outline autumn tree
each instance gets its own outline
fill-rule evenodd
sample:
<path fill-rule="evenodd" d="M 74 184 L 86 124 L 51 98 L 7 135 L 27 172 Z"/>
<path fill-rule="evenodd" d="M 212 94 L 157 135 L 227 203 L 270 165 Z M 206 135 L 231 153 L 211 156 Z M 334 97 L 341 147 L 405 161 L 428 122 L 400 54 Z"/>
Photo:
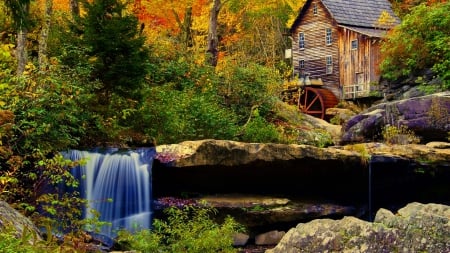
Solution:
<path fill-rule="evenodd" d="M 431 5 L 439 2 L 444 3 L 448 1 L 446 0 L 390 0 L 391 3 L 395 12 L 401 17 L 402 17 L 409 13 L 416 6 L 423 4 Z"/>
<path fill-rule="evenodd" d="M 261 0 L 246 0 L 242 1 L 230 0 L 224 4 L 220 13 L 218 25 L 219 29 L 219 38 L 218 69 L 228 66 L 233 63 L 243 66 L 254 63 L 276 68 L 281 69 L 289 69 L 284 61 L 283 57 L 285 49 L 291 47 L 290 41 L 287 35 L 287 29 L 298 13 L 299 8 L 303 5 L 303 1 L 289 1 L 291 0 L 269 2 Z"/>

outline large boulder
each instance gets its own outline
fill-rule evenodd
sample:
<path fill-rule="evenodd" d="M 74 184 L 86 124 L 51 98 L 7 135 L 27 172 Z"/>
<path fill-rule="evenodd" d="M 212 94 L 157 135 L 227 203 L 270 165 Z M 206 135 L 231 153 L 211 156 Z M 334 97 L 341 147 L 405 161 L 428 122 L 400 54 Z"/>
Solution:
<path fill-rule="evenodd" d="M 441 140 L 447 140 L 450 129 L 450 92 L 443 92 L 430 95 L 383 103 L 373 106 L 364 112 L 351 118 L 343 128 L 342 143 L 369 142 L 381 138 L 381 134 L 383 127 L 387 125 L 398 126 L 403 125 L 412 130 L 422 139 L 422 142 Z"/>
<path fill-rule="evenodd" d="M 378 210 L 374 223 L 365 221 L 352 217 L 346 217 L 340 220 L 322 219 L 300 224 L 288 231 L 276 247 L 265 252 L 268 253 L 286 253 L 309 252 L 450 252 L 450 207 L 445 205 L 412 203 L 398 211 L 396 215 L 385 209 Z"/>
<path fill-rule="evenodd" d="M 335 125 L 328 122 L 319 118 L 306 114 L 300 112 L 297 106 L 291 105 L 280 101 L 275 103 L 274 110 L 275 115 L 286 123 L 285 127 L 289 126 L 293 129 L 301 129 L 300 133 L 298 137 L 298 144 L 309 144 L 311 145 L 318 144 L 317 141 L 318 136 L 325 133 L 330 134 L 331 140 L 334 144 L 338 144 L 340 142 L 341 134 L 341 125 Z"/>
<path fill-rule="evenodd" d="M 10 233 L 14 234 L 18 238 L 29 238 L 28 240 L 31 245 L 42 240 L 40 233 L 37 227 L 26 217 L 16 210 L 12 208 L 9 204 L 5 202 L 0 200 L 0 232 L 6 233 Z"/>

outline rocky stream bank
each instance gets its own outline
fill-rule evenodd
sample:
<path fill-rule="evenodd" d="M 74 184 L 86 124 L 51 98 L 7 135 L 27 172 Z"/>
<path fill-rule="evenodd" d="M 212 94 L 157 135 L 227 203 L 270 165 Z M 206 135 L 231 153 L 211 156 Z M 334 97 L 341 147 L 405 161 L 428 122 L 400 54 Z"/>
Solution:
<path fill-rule="evenodd" d="M 170 196 L 186 197 L 209 202 L 224 214 L 230 214 L 249 229 L 246 242 L 257 246 L 245 252 L 259 252 L 275 246 L 269 244 L 282 240 L 272 252 L 321 252 L 326 249 L 336 252 L 384 252 L 373 250 L 376 245 L 364 241 L 381 240 L 387 244 L 386 249 L 422 249 L 426 243 L 419 243 L 413 247 L 399 242 L 406 234 L 416 240 L 437 241 L 437 249 L 449 248 L 448 242 L 438 228 L 433 233 L 437 238 L 432 239 L 414 235 L 408 230 L 403 231 L 398 227 L 380 230 L 385 222 L 380 217 L 389 217 L 391 223 L 393 218 L 404 214 L 403 207 L 421 209 L 410 213 L 418 214 L 425 210 L 436 217 L 444 216 L 444 220 L 449 220 L 448 211 L 433 214 L 433 210 L 448 209 L 450 190 L 448 183 L 450 179 L 450 145 L 445 142 L 431 142 L 427 144 L 391 145 L 380 143 L 367 143 L 321 148 L 305 145 L 296 145 L 245 143 L 217 140 L 201 140 L 157 147 L 158 154 L 165 158 L 165 163 L 155 162 L 153 169 L 153 182 L 155 199 Z M 291 229 L 299 226 L 302 232 L 306 226 L 315 231 L 300 237 Z M 439 208 L 427 207 L 417 204 L 407 205 L 417 201 L 425 203 L 440 203 Z M 397 225 L 413 220 L 417 223 L 424 215 L 397 221 Z M 365 234 L 358 239 L 354 238 L 360 232 Z M 259 236 L 263 236 L 268 241 L 262 242 Z M 448 228 L 448 223 L 444 223 L 442 229 Z M 342 238 L 342 234 L 349 235 Z"/>

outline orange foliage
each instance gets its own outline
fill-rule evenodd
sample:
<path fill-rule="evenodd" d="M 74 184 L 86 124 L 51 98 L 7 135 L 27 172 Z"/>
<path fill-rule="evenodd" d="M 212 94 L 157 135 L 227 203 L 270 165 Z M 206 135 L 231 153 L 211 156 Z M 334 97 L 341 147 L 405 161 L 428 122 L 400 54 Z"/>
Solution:
<path fill-rule="evenodd" d="M 153 29 L 160 29 L 162 28 L 168 30 L 173 34 L 178 34 L 181 30 L 176 18 L 178 18 L 180 22 L 183 22 L 185 13 L 188 7 L 192 7 L 192 15 L 194 18 L 199 16 L 204 15 L 204 8 L 209 6 L 208 0 L 181 0 L 177 1 L 171 0 L 135 0 L 135 4 L 137 7 L 139 20 Z"/>
<path fill-rule="evenodd" d="M 180 50 L 175 38 L 180 35 L 187 10 L 191 8 L 192 22 L 191 27 L 193 44 L 196 52 L 201 52 L 193 58 L 200 61 L 204 54 L 208 31 L 211 0 L 132 0 L 128 10 L 136 15 L 140 23 L 144 25 L 144 32 L 149 43 L 153 45 L 155 54 L 169 56 Z M 287 11 L 287 6 L 293 10 L 289 15 L 296 15 L 299 7 L 303 4 L 304 0 L 278 0 L 274 1 L 256 0 L 248 0 L 244 1 L 223 1 L 223 6 L 219 14 L 220 52 L 219 59 L 236 55 L 245 55 L 256 43 L 261 47 L 266 47 L 262 43 L 271 37 L 268 33 L 276 31 L 263 28 L 274 25 L 272 17 L 275 12 Z M 70 14 L 70 0 L 53 0 L 53 10 Z M 44 10 L 45 0 L 36 0 L 39 6 L 40 11 Z M 263 37 L 255 37 L 255 31 L 259 26 L 258 35 Z M 270 41 L 266 43 L 276 44 Z M 127 0 L 118 0 L 124 2 Z"/>
<path fill-rule="evenodd" d="M 167 21 L 166 19 L 162 17 L 158 17 L 157 15 L 152 14 L 147 10 L 146 6 L 142 5 L 142 4 L 141 0 L 135 0 L 134 4 L 133 5 L 133 11 L 137 17 L 140 23 L 143 23 L 150 26 L 150 27 L 155 26 L 165 26 L 167 25 Z"/>
<path fill-rule="evenodd" d="M 404 13 L 408 13 L 411 9 L 412 8 L 423 3 L 425 3 L 428 5 L 430 5 L 438 3 L 445 3 L 449 1 L 447 0 L 405 0 L 396 4 L 399 6 L 401 13 L 406 14 Z"/>
<path fill-rule="evenodd" d="M 66 12 L 70 12 L 70 6 L 69 1 L 71 0 L 53 0 L 53 10 Z M 36 0 L 36 2 L 40 9 L 44 10 L 46 0 Z"/>
<path fill-rule="evenodd" d="M 192 6 L 193 16 L 199 16 L 203 14 L 203 10 L 205 7 L 209 7 L 209 5 L 208 0 L 197 0 L 192 3 Z"/>
<path fill-rule="evenodd" d="M 70 7 L 69 0 L 53 0 L 53 8 L 56 10 L 65 11 L 69 12 L 70 11 Z"/>

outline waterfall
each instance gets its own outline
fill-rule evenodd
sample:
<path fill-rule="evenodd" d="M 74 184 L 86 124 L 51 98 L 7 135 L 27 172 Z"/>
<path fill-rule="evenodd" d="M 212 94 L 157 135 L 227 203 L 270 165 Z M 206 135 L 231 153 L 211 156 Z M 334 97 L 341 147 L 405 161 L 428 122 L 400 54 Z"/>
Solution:
<path fill-rule="evenodd" d="M 72 173 L 79 181 L 79 191 L 82 198 L 87 200 L 87 206 L 83 213 L 85 218 L 92 218 L 93 214 L 92 209 L 100 213 L 100 221 L 110 222 L 112 226 L 103 226 L 100 233 L 112 237 L 118 229 L 126 229 L 132 231 L 139 229 L 143 229 L 150 228 L 151 222 L 151 169 L 153 158 L 156 151 L 152 148 L 142 148 L 132 151 L 120 152 L 116 149 L 111 149 L 104 152 L 71 150 L 64 153 L 67 158 L 74 161 L 84 159 L 87 163 L 72 169 Z"/>
<path fill-rule="evenodd" d="M 372 161 L 373 160 L 369 159 L 368 166 L 368 212 L 369 216 L 368 219 L 371 223 L 373 221 L 372 216 Z"/>

